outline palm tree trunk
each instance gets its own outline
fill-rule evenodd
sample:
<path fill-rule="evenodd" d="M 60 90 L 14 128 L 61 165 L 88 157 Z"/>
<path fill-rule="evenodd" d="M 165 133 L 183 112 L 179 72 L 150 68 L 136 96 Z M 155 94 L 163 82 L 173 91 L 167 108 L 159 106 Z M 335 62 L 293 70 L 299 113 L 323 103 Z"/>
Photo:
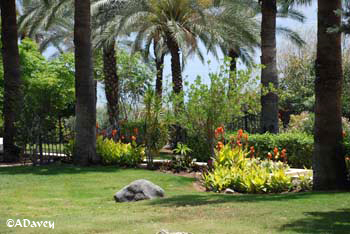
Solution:
<path fill-rule="evenodd" d="M 236 76 L 235 76 L 237 69 L 237 59 L 239 58 L 239 54 L 235 51 L 237 50 L 231 48 L 228 53 L 228 55 L 231 59 L 230 64 L 230 80 L 231 80 L 229 85 L 230 87 L 230 91 L 236 84 L 236 80 L 235 82 Z"/>
<path fill-rule="evenodd" d="M 173 92 L 176 94 L 180 94 L 183 90 L 182 78 L 181 69 L 180 56 L 180 52 L 179 47 L 175 41 L 169 37 L 167 41 L 167 44 L 171 54 L 171 66 L 172 76 L 173 88 Z"/>
<path fill-rule="evenodd" d="M 18 40 L 16 16 L 16 5 L 15 0 L 7 0 L 5 1 L 1 1 L 1 5 L 2 39 L 2 50 L 4 74 L 4 104 L 3 108 L 4 120 L 4 161 L 9 162 L 17 161 L 19 159 L 15 144 L 16 129 L 14 124 L 18 117 L 21 103 L 21 85 L 20 66 L 18 44 Z"/>
<path fill-rule="evenodd" d="M 264 132 L 278 133 L 278 97 L 276 93 L 272 90 L 264 90 L 269 88 L 271 83 L 274 87 L 274 88 L 278 88 L 278 80 L 276 60 L 276 13 L 277 11 L 276 0 L 262 0 L 261 7 L 262 14 L 261 35 L 261 50 L 262 54 L 261 59 L 261 63 L 266 67 L 262 69 L 261 80 L 263 87 L 263 93 L 261 97 L 262 112 L 261 113 L 261 131 Z"/>
<path fill-rule="evenodd" d="M 162 90 L 163 82 L 163 75 L 164 59 L 164 55 L 165 54 L 161 55 L 161 58 L 157 58 L 155 59 L 156 65 L 157 74 L 156 81 L 156 92 L 160 99 L 162 98 L 162 94 L 163 88 Z"/>
<path fill-rule="evenodd" d="M 99 162 L 99 158 L 96 154 L 96 115 L 95 92 L 95 88 L 93 76 L 92 56 L 91 47 L 91 23 L 90 0 L 75 0 L 74 31 L 75 57 L 75 68 L 76 72 L 75 76 L 76 100 L 76 135 L 74 157 L 74 162 L 79 165 L 83 166 L 92 163 L 94 164 Z"/>
<path fill-rule="evenodd" d="M 314 174 L 313 175 L 314 180 L 313 187 L 316 190 L 325 190 L 342 189 L 346 187 L 346 169 L 342 142 L 341 101 L 341 96 L 343 79 L 342 70 L 341 39 L 341 32 L 331 33 L 326 31 L 331 27 L 339 27 L 341 22 L 341 17 L 334 12 L 341 8 L 341 1 L 318 0 L 318 37 L 315 88 L 316 99 L 315 114 L 315 129 L 314 140 L 315 138 L 313 165 Z"/>
<path fill-rule="evenodd" d="M 119 119 L 119 78 L 117 74 L 116 59 L 115 44 L 114 44 L 104 47 L 103 52 L 103 63 L 104 75 L 105 87 L 105 91 L 107 102 L 107 108 L 109 117 L 109 121 L 113 128 L 117 128 L 117 126 Z"/>
<path fill-rule="evenodd" d="M 174 111 L 175 117 L 179 116 L 180 112 L 184 109 L 184 105 L 183 88 L 181 70 L 180 56 L 180 52 L 178 44 L 170 37 L 172 36 L 168 36 L 167 40 L 167 44 L 169 51 L 170 49 L 171 57 L 171 64 L 172 76 L 173 88 L 173 92 L 175 95 Z M 175 147 L 179 142 L 184 142 L 185 136 L 185 135 L 183 128 L 177 122 L 174 126 L 175 134 L 175 139 L 171 139 L 174 144 Z"/>

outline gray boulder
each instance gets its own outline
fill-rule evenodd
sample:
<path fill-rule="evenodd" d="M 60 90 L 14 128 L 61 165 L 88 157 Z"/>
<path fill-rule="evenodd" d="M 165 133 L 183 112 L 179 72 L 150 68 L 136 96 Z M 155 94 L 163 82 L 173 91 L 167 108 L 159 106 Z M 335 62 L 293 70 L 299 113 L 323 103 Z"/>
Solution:
<path fill-rule="evenodd" d="M 142 200 L 151 199 L 164 196 L 164 190 L 160 187 L 147 180 L 143 179 L 139 179 L 141 180 L 137 180 L 126 186 L 114 195 L 114 199 L 118 202 L 129 202 Z"/>

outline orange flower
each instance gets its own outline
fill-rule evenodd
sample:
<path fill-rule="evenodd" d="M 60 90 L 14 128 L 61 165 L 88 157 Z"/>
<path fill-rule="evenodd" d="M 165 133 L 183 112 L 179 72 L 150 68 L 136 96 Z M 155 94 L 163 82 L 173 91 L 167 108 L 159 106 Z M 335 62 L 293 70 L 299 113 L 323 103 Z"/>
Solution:
<path fill-rule="evenodd" d="M 346 132 L 344 130 L 342 133 L 343 139 L 346 135 Z"/>
<path fill-rule="evenodd" d="M 224 146 L 224 145 L 220 140 L 217 144 L 217 149 L 220 151 Z"/>
<path fill-rule="evenodd" d="M 282 149 L 281 154 L 281 158 L 285 158 L 286 156 L 286 149 Z"/>
<path fill-rule="evenodd" d="M 135 135 L 138 135 L 139 131 L 138 128 L 134 128 L 133 131 Z"/>
<path fill-rule="evenodd" d="M 254 146 L 251 146 L 250 149 L 250 155 L 252 159 L 254 156 L 255 151 Z"/>
<path fill-rule="evenodd" d="M 132 141 L 136 141 L 136 136 L 132 136 L 131 139 Z"/>
<path fill-rule="evenodd" d="M 235 143 L 240 147 L 242 146 L 242 144 L 239 140 Z"/>
<path fill-rule="evenodd" d="M 217 128 L 217 132 L 220 134 L 224 133 L 224 128 L 222 126 Z"/>
<path fill-rule="evenodd" d="M 238 132 L 238 138 L 241 138 L 243 134 L 243 130 L 241 129 L 239 129 Z"/>
<path fill-rule="evenodd" d="M 273 151 L 275 156 L 278 154 L 278 148 L 276 146 Z"/>
<path fill-rule="evenodd" d="M 115 129 L 113 130 L 112 131 L 112 137 L 115 137 L 117 133 L 117 130 Z"/>
<path fill-rule="evenodd" d="M 267 155 L 268 159 L 272 159 L 272 154 L 269 152 Z"/>
<path fill-rule="evenodd" d="M 96 127 L 98 130 L 99 126 L 98 122 L 96 122 L 96 123 Z"/>

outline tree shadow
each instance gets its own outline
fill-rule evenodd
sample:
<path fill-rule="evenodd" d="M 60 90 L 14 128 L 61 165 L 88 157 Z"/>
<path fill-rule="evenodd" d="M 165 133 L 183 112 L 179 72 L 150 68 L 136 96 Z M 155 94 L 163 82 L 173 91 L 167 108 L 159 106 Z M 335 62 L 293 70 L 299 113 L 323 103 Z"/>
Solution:
<path fill-rule="evenodd" d="M 221 194 L 207 193 L 199 194 L 179 195 L 161 199 L 150 200 L 150 205 L 156 205 L 168 207 L 194 206 L 199 206 L 206 205 L 227 203 L 231 202 L 235 203 L 240 202 L 267 202 L 272 201 L 295 200 L 300 199 L 311 198 L 316 195 L 325 194 L 333 194 L 336 192 L 307 192 L 303 193 L 298 193 L 276 194 L 267 194 L 259 195 L 253 194 L 231 195 Z"/>
<path fill-rule="evenodd" d="M 114 172 L 120 171 L 121 169 L 114 166 L 101 166 L 83 167 L 77 166 L 70 164 L 62 164 L 60 165 L 56 165 L 34 166 L 23 166 L 5 167 L 1 167 L 0 170 L 0 175 L 14 175 L 25 174 L 44 175 L 48 175 L 69 174 L 79 174 L 95 172 L 99 172 L 103 173 Z"/>
<path fill-rule="evenodd" d="M 305 212 L 306 218 L 300 219 L 284 225 L 280 229 L 280 231 L 291 231 L 299 233 L 335 233 L 339 234 L 344 233 L 350 233 L 350 209 L 340 209 L 335 211 L 321 212 Z"/>

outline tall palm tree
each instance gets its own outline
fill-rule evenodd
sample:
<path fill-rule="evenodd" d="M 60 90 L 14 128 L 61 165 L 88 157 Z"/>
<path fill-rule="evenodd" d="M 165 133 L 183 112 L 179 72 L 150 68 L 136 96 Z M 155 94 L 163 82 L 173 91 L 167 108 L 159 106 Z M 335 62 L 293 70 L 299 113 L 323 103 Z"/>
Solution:
<path fill-rule="evenodd" d="M 277 52 L 276 43 L 276 16 L 290 16 L 301 21 L 303 20 L 303 16 L 296 11 L 294 11 L 292 7 L 299 4 L 309 4 L 313 0 L 285 0 L 281 1 L 273 0 L 259 0 L 261 7 L 262 20 L 261 23 L 261 63 L 264 67 L 261 73 L 261 81 L 263 88 L 261 99 L 261 104 L 262 108 L 261 113 L 261 131 L 264 132 L 278 133 L 278 96 L 275 89 L 278 89 L 278 79 L 276 59 L 276 50 Z M 301 41 L 296 34 L 285 28 L 281 28 L 280 31 L 284 33 L 289 33 L 289 36 L 296 41 Z M 271 90 L 271 84 L 273 88 Z"/>
<path fill-rule="evenodd" d="M 183 56 L 199 49 L 198 48 L 197 39 L 204 33 L 202 25 L 204 24 L 205 20 L 202 13 L 202 8 L 199 6 L 197 1 L 179 0 L 152 0 L 148 1 L 144 1 L 142 5 L 132 14 L 128 15 L 124 21 L 125 23 L 125 27 L 140 32 L 136 40 L 143 39 L 145 35 L 148 35 L 146 40 L 151 41 L 155 38 L 155 35 L 160 35 L 159 40 L 163 40 L 171 56 L 171 66 L 173 86 L 173 91 L 175 94 L 179 94 L 183 91 L 183 87 L 181 61 L 182 61 L 181 52 Z"/>
<path fill-rule="evenodd" d="M 96 110 L 95 89 L 95 85 L 93 77 L 92 54 L 91 33 L 91 19 L 90 0 L 74 0 L 74 35 L 75 53 L 76 99 L 76 137 L 74 155 L 74 162 L 80 165 L 87 165 L 90 163 L 98 163 L 99 159 L 96 153 Z"/>
<path fill-rule="evenodd" d="M 329 0 L 318 0 L 318 36 L 315 85 L 316 102 L 315 111 L 315 129 L 314 140 L 315 138 L 313 164 L 314 176 L 313 174 L 314 181 L 313 186 L 314 190 L 325 190 L 344 189 L 346 186 L 346 169 L 342 142 L 341 101 L 341 96 L 343 80 L 342 65 L 341 38 L 341 34 L 338 30 L 330 33 L 328 29 L 340 27 L 341 21 L 341 16 L 336 13 L 341 7 L 341 0 L 327 1 Z"/>
<path fill-rule="evenodd" d="M 4 107 L 3 111 L 4 117 L 4 161 L 8 162 L 17 161 L 18 159 L 18 153 L 16 149 L 15 142 L 16 131 L 15 124 L 20 109 L 19 107 L 21 99 L 21 85 L 20 66 L 18 44 L 17 24 L 16 15 L 16 5 L 15 0 L 8 0 L 6 1 L 1 1 L 1 28 L 2 50 L 4 74 Z"/>

